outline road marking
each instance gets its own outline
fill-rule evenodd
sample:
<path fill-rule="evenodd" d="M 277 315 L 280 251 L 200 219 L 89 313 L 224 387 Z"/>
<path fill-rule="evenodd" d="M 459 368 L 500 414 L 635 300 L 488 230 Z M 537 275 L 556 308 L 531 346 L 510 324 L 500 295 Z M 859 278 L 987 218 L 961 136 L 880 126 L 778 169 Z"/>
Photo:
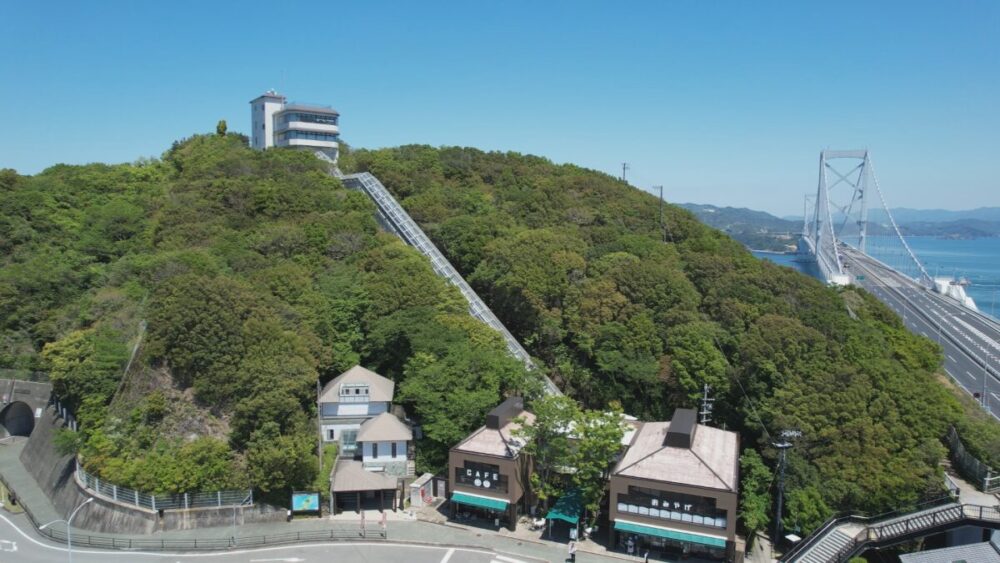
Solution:
<path fill-rule="evenodd" d="M 455 551 L 453 547 L 446 552 L 440 563 L 447 563 L 453 555 Z"/>
<path fill-rule="evenodd" d="M 321 548 L 340 548 L 347 549 L 360 547 L 396 547 L 413 549 L 438 550 L 445 549 L 440 546 L 416 543 L 363 541 L 357 542 L 343 542 L 312 543 L 294 544 L 262 548 L 212 552 L 182 553 L 111 550 L 83 549 L 74 548 L 73 553 L 112 555 L 119 558 L 127 554 L 140 555 L 164 558 L 179 558 L 192 559 L 217 558 L 245 554 L 259 554 L 272 551 L 291 549 L 309 550 Z M 21 536 L 33 544 L 41 548 L 66 553 L 66 548 L 42 542 L 25 532 L 4 515 L 0 514 L 0 520 L 12 527 Z M 471 548 L 457 548 L 463 552 L 483 554 L 493 557 L 497 556 L 494 552 L 485 549 Z M 534 556 L 527 559 L 537 560 Z M 508 559 L 512 562 L 518 560 Z"/>
<path fill-rule="evenodd" d="M 999 396 L 995 393 L 991 392 L 990 394 L 997 400 L 1000 400 L 1000 396 Z"/>
<path fill-rule="evenodd" d="M 949 355 L 946 356 L 953 362 L 957 362 L 957 361 L 953 356 Z"/>
<path fill-rule="evenodd" d="M 494 556 L 497 560 L 502 561 L 508 563 L 525 563 L 521 560 L 520 560 L 512 558 L 497 554 L 497 555 Z"/>

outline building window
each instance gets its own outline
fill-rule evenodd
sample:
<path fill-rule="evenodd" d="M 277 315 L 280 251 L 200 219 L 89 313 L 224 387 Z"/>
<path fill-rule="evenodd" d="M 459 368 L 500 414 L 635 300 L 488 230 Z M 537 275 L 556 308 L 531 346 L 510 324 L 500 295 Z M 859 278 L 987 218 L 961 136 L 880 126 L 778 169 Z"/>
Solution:
<path fill-rule="evenodd" d="M 378 443 L 373 441 L 372 446 L 372 457 L 374 458 L 378 458 Z"/>
<path fill-rule="evenodd" d="M 328 432 L 328 439 L 330 440 L 334 440 L 335 438 L 335 430 L 333 429 L 329 429 Z"/>
<path fill-rule="evenodd" d="M 391 457 L 396 459 L 397 455 L 397 443 L 395 442 L 391 442 Z"/>
<path fill-rule="evenodd" d="M 341 444 L 340 448 L 343 453 L 352 454 L 357 450 L 357 443 L 356 438 L 358 431 L 356 430 L 343 430 L 341 433 L 340 444 Z"/>
<path fill-rule="evenodd" d="M 617 500 L 617 508 L 619 512 L 719 528 L 726 528 L 727 511 L 716 508 L 716 498 L 704 497 L 638 487 L 630 486 L 627 494 L 619 494 Z"/>

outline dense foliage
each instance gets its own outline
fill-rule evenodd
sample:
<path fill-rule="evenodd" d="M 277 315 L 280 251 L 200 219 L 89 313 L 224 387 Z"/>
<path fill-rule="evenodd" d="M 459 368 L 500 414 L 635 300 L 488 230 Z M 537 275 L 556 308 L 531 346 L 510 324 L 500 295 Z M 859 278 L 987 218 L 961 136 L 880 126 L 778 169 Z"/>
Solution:
<path fill-rule="evenodd" d="M 858 288 L 832 289 L 788 269 L 757 260 L 729 237 L 701 225 L 688 211 L 666 205 L 661 228 L 657 199 L 606 175 L 515 153 L 485 153 L 474 149 L 407 146 L 375 151 L 358 151 L 345 159 L 344 166 L 373 172 L 389 187 L 506 324 L 569 394 L 595 409 L 619 400 L 626 412 L 648 420 L 668 420 L 674 408 L 695 406 L 707 383 L 715 400 L 715 423 L 741 432 L 743 446 L 760 450 L 763 460 L 744 455 L 746 487 L 757 495 L 743 503 L 750 528 L 765 527 L 770 509 L 760 496 L 774 493 L 769 478 L 776 456 L 770 440 L 783 428 L 804 432 L 789 456 L 787 528 L 808 529 L 839 509 L 880 511 L 914 502 L 940 489 L 939 459 L 945 454 L 940 439 L 962 412 L 957 402 L 934 378 L 941 356 L 934 342 L 910 334 L 887 308 Z"/>
<path fill-rule="evenodd" d="M 399 381 L 399 397 L 424 423 L 420 468 L 436 469 L 445 463 L 447 448 L 477 426 L 505 392 L 532 387 L 519 363 L 509 358 L 499 337 L 467 316 L 462 295 L 435 274 L 418 253 L 378 229 L 372 204 L 363 195 L 345 190 L 313 155 L 289 150 L 251 151 L 242 136 L 227 134 L 221 125 L 215 135 L 197 136 L 174 145 L 161 160 L 122 165 L 55 166 L 31 178 L 3 170 L 0 183 L 0 366 L 48 371 L 56 392 L 78 416 L 81 432 L 59 436 L 61 447 L 78 451 L 87 469 L 112 482 L 155 493 L 252 486 L 279 499 L 284 491 L 326 481 L 317 475 L 315 405 L 317 387 L 358 362 Z M 140 340 L 142 321 L 148 326 L 131 369 L 124 373 L 133 345 Z"/>

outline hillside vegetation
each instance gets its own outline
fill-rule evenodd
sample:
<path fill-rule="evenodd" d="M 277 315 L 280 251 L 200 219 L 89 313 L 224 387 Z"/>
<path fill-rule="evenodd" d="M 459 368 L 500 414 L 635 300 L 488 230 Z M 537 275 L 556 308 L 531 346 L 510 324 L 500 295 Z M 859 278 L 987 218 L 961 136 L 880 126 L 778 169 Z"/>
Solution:
<path fill-rule="evenodd" d="M 106 480 L 150 492 L 175 492 L 251 486 L 265 493 L 310 486 L 317 472 L 316 387 L 358 362 L 398 380 L 397 398 L 425 423 L 420 466 L 442 466 L 447 448 L 477 426 L 506 390 L 525 388 L 524 369 L 507 355 L 499 336 L 468 317 L 462 295 L 435 275 L 423 257 L 377 227 L 372 204 L 363 195 L 345 190 L 313 155 L 294 151 L 251 151 L 242 136 L 198 136 L 176 144 L 159 161 L 120 165 L 55 166 L 31 178 L 3 170 L 0 181 L 0 365 L 48 372 L 56 392 L 78 416 L 81 432 L 61 435 L 61 446 L 79 452 L 86 468 Z M 125 380 L 122 373 L 143 319 L 149 325 L 140 354 Z"/>
<path fill-rule="evenodd" d="M 435 471 L 446 465 L 447 449 L 476 427 L 506 393 L 537 394 L 538 382 L 507 354 L 499 336 L 468 316 L 462 295 L 433 273 L 424 257 L 379 229 L 365 196 L 345 190 L 311 154 L 285 150 L 251 151 L 241 135 L 212 135 L 177 142 L 160 160 L 120 165 L 55 166 L 33 177 L 0 171 L 0 366 L 47 372 L 59 396 L 77 413 L 82 431 L 60 435 L 60 446 L 79 452 L 86 469 L 119 484 L 157 493 L 251 486 L 276 498 L 317 481 L 315 389 L 357 362 L 396 380 L 398 400 L 422 427 L 417 469 Z M 941 361 L 936 345 L 905 330 L 892 312 L 859 289 L 832 289 L 793 271 L 754 259 L 741 245 L 674 206 L 666 205 L 661 229 L 656 199 L 606 175 L 529 156 L 455 148 L 406 147 L 344 154 L 345 170 L 371 170 L 389 187 L 559 385 L 589 408 L 606 409 L 614 400 L 643 420 L 667 420 L 676 406 L 695 406 L 707 383 L 715 400 L 714 423 L 742 433 L 743 521 L 751 530 L 767 524 L 775 453 L 770 442 L 782 428 L 804 432 L 789 456 L 789 526 L 808 530 L 837 510 L 879 511 L 915 502 L 940 490 L 941 435 L 954 422 L 979 441 L 976 452 L 999 452 L 993 421 L 966 422 L 960 402 L 933 376 Z M 148 327 L 130 370 L 123 372 L 144 320 Z"/>
<path fill-rule="evenodd" d="M 626 411 L 647 420 L 667 420 L 676 406 L 695 407 L 706 383 L 715 402 L 714 423 L 742 433 L 745 523 L 751 528 L 763 526 L 768 517 L 775 433 L 796 428 L 804 434 L 790 454 L 788 486 L 789 526 L 809 530 L 837 510 L 879 511 L 914 503 L 940 491 L 939 461 L 946 454 L 940 441 L 948 425 L 962 418 L 959 402 L 933 377 L 941 362 L 937 344 L 906 331 L 897 317 L 871 296 L 855 288 L 832 289 L 791 270 L 755 259 L 734 240 L 699 223 L 689 212 L 667 205 L 661 230 L 656 199 L 607 175 L 514 153 L 487 153 L 472 149 L 406 146 L 393 149 L 354 152 L 342 165 L 375 173 L 404 205 L 501 318 L 567 392 L 592 408 L 620 400 Z"/>

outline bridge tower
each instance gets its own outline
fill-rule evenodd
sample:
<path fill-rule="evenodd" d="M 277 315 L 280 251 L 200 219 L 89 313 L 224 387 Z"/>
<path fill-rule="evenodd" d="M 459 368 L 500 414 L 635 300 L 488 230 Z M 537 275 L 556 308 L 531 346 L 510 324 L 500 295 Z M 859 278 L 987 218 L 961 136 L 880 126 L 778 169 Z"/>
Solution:
<path fill-rule="evenodd" d="M 842 255 L 842 245 L 847 245 L 877 259 L 883 259 L 872 250 L 887 251 L 899 260 L 892 265 L 924 285 L 934 283 L 901 234 L 879 188 L 869 151 L 864 150 L 825 150 L 820 153 L 818 186 L 811 214 L 808 209 L 809 200 L 807 196 L 804 218 L 803 240 L 808 253 L 814 256 L 820 270 L 828 282 L 839 285 L 850 283 L 849 273 L 845 271 Z M 872 224 L 869 220 L 870 207 L 879 208 L 889 224 Z M 870 232 L 873 227 L 883 243 L 886 248 L 872 249 Z M 876 197 L 872 206 L 872 196 Z"/>

